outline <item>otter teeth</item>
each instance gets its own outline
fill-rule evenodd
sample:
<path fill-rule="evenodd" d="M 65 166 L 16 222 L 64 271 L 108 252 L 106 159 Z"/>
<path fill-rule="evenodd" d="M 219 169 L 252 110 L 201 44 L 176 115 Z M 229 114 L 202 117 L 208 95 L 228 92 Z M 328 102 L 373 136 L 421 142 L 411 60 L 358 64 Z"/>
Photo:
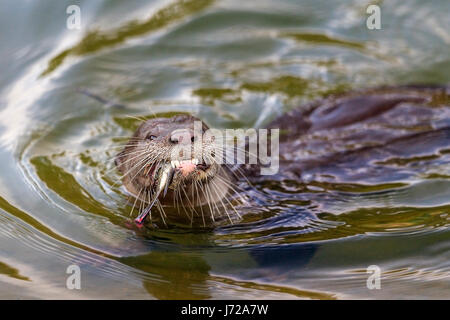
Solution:
<path fill-rule="evenodd" d="M 173 161 L 171 161 L 171 165 L 174 169 L 175 168 L 179 167 L 180 163 L 179 161 L 175 160 Z"/>
<path fill-rule="evenodd" d="M 199 160 L 194 158 L 194 159 L 189 160 L 185 160 L 181 161 L 175 160 L 171 161 L 171 164 L 172 168 L 176 168 L 180 167 L 181 164 L 187 164 L 191 163 L 195 165 L 198 165 L 200 163 Z"/>

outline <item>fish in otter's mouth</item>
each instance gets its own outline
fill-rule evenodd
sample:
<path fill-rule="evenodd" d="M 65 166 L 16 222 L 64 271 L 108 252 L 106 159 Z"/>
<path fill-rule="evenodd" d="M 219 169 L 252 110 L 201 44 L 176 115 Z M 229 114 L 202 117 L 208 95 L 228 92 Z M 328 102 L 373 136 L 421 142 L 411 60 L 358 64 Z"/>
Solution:
<path fill-rule="evenodd" d="M 178 211 L 185 212 L 192 221 L 195 215 L 200 215 L 205 224 L 205 218 L 214 221 L 225 214 L 231 221 L 231 216 L 225 208 L 229 206 L 233 207 L 233 212 L 239 215 L 227 197 L 230 192 L 236 193 L 236 187 L 233 182 L 232 174 L 226 165 L 222 164 L 215 160 L 215 155 L 218 148 L 213 139 L 198 139 L 205 132 L 209 128 L 197 118 L 187 115 L 179 115 L 171 118 L 156 118 L 148 120 L 142 123 L 120 153 L 115 157 L 115 162 L 121 174 L 123 183 L 127 190 L 136 198 L 134 203 L 133 208 L 138 200 L 144 204 L 145 208 L 136 220 L 137 224 L 142 224 L 154 205 L 158 208 L 164 222 L 165 212 L 162 205 L 178 208 Z M 205 215 L 203 210 L 208 210 L 209 214 Z M 201 123 L 200 128 L 194 124 Z"/>

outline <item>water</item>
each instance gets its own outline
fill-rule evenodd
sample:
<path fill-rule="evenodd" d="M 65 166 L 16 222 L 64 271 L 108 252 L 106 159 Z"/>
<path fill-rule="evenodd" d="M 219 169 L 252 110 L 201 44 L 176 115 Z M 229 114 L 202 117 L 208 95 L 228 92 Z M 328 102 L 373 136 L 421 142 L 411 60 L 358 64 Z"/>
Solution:
<path fill-rule="evenodd" d="M 288 0 L 234 1 L 133 1 L 81 1 L 82 31 L 66 29 L 66 9 L 71 1 L 3 1 L 0 5 L 0 62 L 2 73 L 0 85 L 0 298 L 154 298 L 158 299 L 259 298 L 303 298 L 326 299 L 351 298 L 449 298 L 450 190 L 448 148 L 443 148 L 426 167 L 406 167 L 408 178 L 365 184 L 320 183 L 314 179 L 302 182 L 289 180 L 260 183 L 249 191 L 257 203 L 251 208 L 242 208 L 245 217 L 239 224 L 211 229 L 191 228 L 181 225 L 166 228 L 138 230 L 130 226 L 130 207 L 111 160 L 124 136 L 129 136 L 139 123 L 131 118 L 185 112 L 194 113 L 213 127 L 228 128 L 259 126 L 302 103 L 339 91 L 387 84 L 420 83 L 449 83 L 450 5 L 449 1 L 377 1 L 382 9 L 382 30 L 370 31 L 365 26 L 367 1 L 298 1 Z M 66 290 L 67 266 L 79 264 L 82 274 L 81 290 Z M 378 265 L 382 272 L 381 290 L 367 290 L 367 266 Z M 117 103 L 105 105 L 76 91 L 84 87 Z"/>

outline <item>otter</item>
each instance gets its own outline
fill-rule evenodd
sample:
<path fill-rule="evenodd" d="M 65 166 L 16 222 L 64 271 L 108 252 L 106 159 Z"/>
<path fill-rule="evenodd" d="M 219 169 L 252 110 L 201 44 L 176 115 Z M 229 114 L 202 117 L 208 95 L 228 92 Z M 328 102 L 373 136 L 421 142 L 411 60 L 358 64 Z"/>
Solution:
<path fill-rule="evenodd" d="M 283 129 L 279 138 L 280 167 L 276 177 L 281 178 L 303 179 L 306 173 L 325 173 L 329 169 L 343 179 L 357 179 L 358 174 L 368 177 L 372 174 L 375 180 L 380 174 L 380 167 L 370 164 L 375 160 L 380 163 L 401 152 L 401 148 L 426 148 L 448 146 L 450 139 L 450 89 L 445 86 L 402 86 L 361 90 L 327 97 L 288 112 L 269 123 L 266 127 Z M 115 162 L 121 174 L 124 186 L 135 198 L 148 206 L 136 221 L 141 224 L 155 202 L 159 205 L 187 208 L 192 211 L 201 209 L 204 223 L 203 207 L 210 207 L 209 221 L 219 219 L 218 203 L 223 207 L 231 203 L 228 197 L 241 193 L 235 182 L 243 179 L 256 180 L 265 178 L 258 175 L 258 165 L 242 165 L 238 167 L 216 162 L 210 157 L 205 157 L 194 152 L 195 140 L 194 123 L 201 120 L 193 116 L 181 114 L 168 118 L 153 118 L 142 123 L 116 158 Z M 200 141 L 202 152 L 213 149 L 215 141 Z M 394 175 L 392 167 L 386 166 L 381 169 Z M 208 126 L 202 122 L 201 132 L 208 130 Z M 353 170 L 350 178 L 348 168 L 359 168 L 364 170 Z M 181 150 L 191 150 L 190 155 L 183 155 Z M 305 150 L 315 151 L 304 157 Z M 328 139 L 320 139 L 321 134 Z M 419 146 L 425 141 L 427 146 Z M 346 146 L 340 150 L 339 145 Z M 233 221 L 227 211 L 228 218 Z"/>
<path fill-rule="evenodd" d="M 142 123 L 130 139 L 125 147 L 115 158 L 115 163 L 123 176 L 122 180 L 127 190 L 139 200 L 148 203 L 154 202 L 157 198 L 159 205 L 175 205 L 190 206 L 191 208 L 214 204 L 223 199 L 230 190 L 233 178 L 227 166 L 221 165 L 204 156 L 206 151 L 215 147 L 211 141 L 203 141 L 199 147 L 202 154 L 196 156 L 195 147 L 194 123 L 201 120 L 189 115 L 177 115 L 170 118 L 156 118 L 148 120 Z M 167 167 L 171 172 L 164 185 L 164 195 L 158 194 L 157 186 L 163 176 L 163 172 Z M 202 122 L 201 134 L 209 128 Z M 185 152 L 187 147 L 190 152 Z"/>

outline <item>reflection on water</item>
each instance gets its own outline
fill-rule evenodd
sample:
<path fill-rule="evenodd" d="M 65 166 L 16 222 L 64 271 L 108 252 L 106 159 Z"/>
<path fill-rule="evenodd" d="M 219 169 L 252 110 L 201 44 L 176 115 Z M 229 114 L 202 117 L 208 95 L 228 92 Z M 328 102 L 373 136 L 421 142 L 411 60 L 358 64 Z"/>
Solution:
<path fill-rule="evenodd" d="M 161 29 L 176 21 L 190 16 L 206 8 L 212 4 L 214 0 L 192 0 L 188 1 L 178 1 L 165 7 L 157 12 L 145 21 L 131 21 L 120 27 L 116 30 L 105 33 L 96 30 L 88 32 L 77 45 L 60 53 L 50 60 L 47 69 L 41 74 L 44 76 L 51 72 L 64 62 L 65 59 L 71 55 L 82 55 L 91 54 L 102 49 L 119 45 L 124 42 L 129 38 L 141 36 Z"/>
<path fill-rule="evenodd" d="M 169 117 L 177 113 L 193 113 L 213 127 L 226 128 L 263 126 L 273 119 L 315 99 L 356 89 L 411 82 L 449 84 L 449 2 L 444 0 L 431 3 L 394 1 L 382 2 L 382 31 L 369 31 L 365 27 L 367 1 L 258 1 L 258 6 L 233 0 L 136 1 L 81 3 L 82 31 L 65 29 L 67 1 L 20 4 L 9 0 L 1 4 L 0 30 L 6 30 L 0 49 L 2 76 L 0 83 L 0 164 L 0 266 L 1 298 L 145 298 L 168 299 L 253 298 L 304 298 L 321 299 L 354 298 L 449 298 L 450 144 L 449 91 L 434 91 L 419 108 L 414 102 L 402 104 L 384 115 L 361 125 L 303 133 L 294 151 L 280 146 L 291 173 L 241 184 L 251 205 L 238 207 L 243 217 L 236 225 L 221 224 L 216 228 L 192 228 L 176 220 L 167 227 L 150 225 L 140 230 L 131 223 L 134 214 L 113 162 L 114 156 L 140 122 L 135 118 Z M 82 291 L 74 292 L 65 289 L 67 267 L 74 262 L 82 269 Z M 366 268 L 374 263 L 382 268 L 382 290 L 368 290 Z M 319 108 L 309 115 L 313 118 L 333 122 L 340 116 Z M 337 153 L 341 156 L 310 165 L 312 158 Z M 103 102 L 80 92 L 93 92 L 108 100 Z M 290 130 L 304 130 L 298 125 L 293 128 L 283 127 L 287 140 Z M 308 112 L 309 104 L 300 112 Z"/>

